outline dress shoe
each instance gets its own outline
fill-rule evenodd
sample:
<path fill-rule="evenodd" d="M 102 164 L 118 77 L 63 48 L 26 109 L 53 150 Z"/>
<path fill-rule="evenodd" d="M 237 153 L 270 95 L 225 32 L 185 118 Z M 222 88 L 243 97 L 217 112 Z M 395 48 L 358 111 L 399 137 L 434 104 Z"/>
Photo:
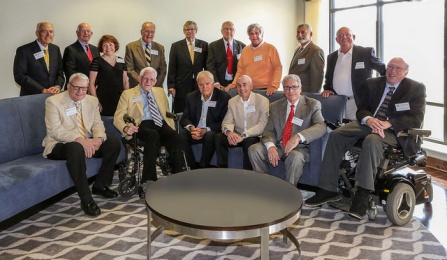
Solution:
<path fill-rule="evenodd" d="M 101 210 L 100 209 L 94 201 L 93 199 L 86 203 L 81 202 L 81 209 L 83 210 L 86 215 L 93 216 L 97 216 L 101 214 Z"/>
<path fill-rule="evenodd" d="M 357 190 L 352 200 L 350 208 L 348 212 L 350 216 L 360 220 L 364 219 L 362 218 L 366 215 L 368 208 L 369 210 L 369 205 L 370 191 L 357 186 Z"/>
<path fill-rule="evenodd" d="M 118 196 L 118 193 L 112 190 L 106 186 L 103 187 L 105 188 L 99 189 L 101 188 L 96 188 L 94 185 L 92 188 L 92 193 L 95 195 L 100 195 L 106 198 L 114 198 Z"/>
<path fill-rule="evenodd" d="M 309 207 L 317 207 L 329 202 L 333 202 L 337 201 L 341 199 L 341 195 L 337 192 L 328 191 L 323 189 L 321 189 L 317 191 L 315 195 L 305 201 L 305 205 Z"/>

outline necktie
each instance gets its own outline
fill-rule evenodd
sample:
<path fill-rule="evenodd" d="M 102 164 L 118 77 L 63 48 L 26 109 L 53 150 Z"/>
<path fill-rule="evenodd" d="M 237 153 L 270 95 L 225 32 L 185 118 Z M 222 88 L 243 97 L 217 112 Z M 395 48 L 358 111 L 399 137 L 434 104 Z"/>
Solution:
<path fill-rule="evenodd" d="M 192 63 L 193 65 L 194 63 L 194 46 L 193 48 L 192 42 L 189 42 L 190 47 L 189 50 L 190 56 Z"/>
<path fill-rule="evenodd" d="M 46 46 L 44 49 L 44 60 L 46 64 L 47 69 L 49 72 L 49 56 Z"/>
<path fill-rule="evenodd" d="M 292 120 L 294 116 L 294 106 L 293 103 L 290 107 L 290 111 L 287 119 L 283 134 L 282 142 L 285 147 L 287 143 L 290 140 L 293 127 L 292 122 Z"/>
<path fill-rule="evenodd" d="M 84 46 L 86 47 L 86 53 L 88 58 L 91 63 L 93 59 L 91 51 L 88 45 Z"/>
<path fill-rule="evenodd" d="M 227 59 L 227 70 L 228 74 L 233 74 L 233 57 L 232 52 L 229 41 L 227 44 L 227 53 L 226 51 Z"/>
<path fill-rule="evenodd" d="M 145 56 L 147 63 L 148 66 L 152 65 L 151 64 L 151 56 L 150 51 L 149 44 L 147 44 L 145 50 Z"/>
<path fill-rule="evenodd" d="M 149 91 L 147 95 L 148 98 L 150 110 L 152 117 L 153 120 L 155 124 L 156 125 L 160 127 L 163 125 L 162 119 L 159 114 L 158 111 L 157 106 L 156 108 L 155 102 L 152 97 L 151 98 Z"/>
<path fill-rule="evenodd" d="M 80 104 L 77 102 L 75 102 L 75 104 L 77 111 L 77 119 L 79 131 L 82 137 L 86 138 L 86 130 L 84 124 L 80 107 Z"/>
<path fill-rule="evenodd" d="M 387 109 L 388 111 L 388 106 L 393 94 L 395 87 L 390 87 L 390 89 L 388 93 L 386 94 L 385 98 L 382 103 L 377 112 L 375 117 L 379 119 L 384 121 L 388 119 L 388 118 L 386 115 Z"/>

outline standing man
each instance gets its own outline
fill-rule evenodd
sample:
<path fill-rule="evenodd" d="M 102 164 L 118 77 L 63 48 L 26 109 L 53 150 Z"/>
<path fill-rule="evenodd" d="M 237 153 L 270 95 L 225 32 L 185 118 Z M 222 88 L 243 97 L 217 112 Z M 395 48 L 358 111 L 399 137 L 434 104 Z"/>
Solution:
<path fill-rule="evenodd" d="M 266 95 L 268 96 L 276 92 L 280 84 L 282 72 L 282 65 L 276 48 L 271 44 L 264 42 L 263 38 L 264 34 L 264 30 L 260 25 L 255 23 L 248 26 L 247 33 L 252 44 L 243 49 L 240 59 L 238 63 L 237 73 L 233 82 L 224 89 L 228 91 L 232 88 L 236 88 L 236 80 L 241 75 L 249 75 L 252 79 L 254 89 L 266 89 Z"/>
<path fill-rule="evenodd" d="M 217 162 L 219 167 L 228 168 L 228 148 L 233 147 L 242 146 L 244 155 L 243 162 L 243 168 L 249 170 L 253 169 L 248 156 L 248 148 L 252 145 L 260 141 L 259 136 L 262 134 L 267 123 L 269 111 L 269 103 L 268 99 L 260 94 L 252 92 L 253 85 L 250 77 L 246 75 L 242 75 L 237 80 L 237 89 L 238 95 L 230 99 L 228 103 L 228 110 L 222 122 L 222 133 L 217 134 L 216 148 Z"/>
<path fill-rule="evenodd" d="M 182 152 L 178 145 L 179 143 L 179 137 L 175 130 L 174 120 L 165 116 L 169 109 L 168 100 L 163 88 L 154 87 L 156 83 L 157 74 L 155 69 L 151 67 L 146 67 L 140 71 L 139 81 L 139 85 L 123 92 L 120 98 L 114 117 L 114 126 L 123 133 L 123 135 L 129 138 L 135 133 L 137 133 L 137 138 L 145 142 L 144 147 L 142 182 L 157 180 L 156 165 L 156 158 L 158 157 L 160 146 L 164 145 L 169 153 L 172 172 L 175 173 L 182 171 L 183 161 Z M 125 123 L 123 117 L 126 114 L 135 119 L 137 126 Z"/>
<path fill-rule="evenodd" d="M 215 87 L 221 89 L 219 88 L 225 87 L 229 84 L 233 82 L 234 76 L 236 74 L 238 61 L 241 55 L 242 49 L 247 45 L 233 38 L 235 31 L 234 25 L 231 21 L 227 21 L 222 24 L 221 32 L 224 38 L 215 41 L 209 44 L 209 52 L 207 60 L 207 68 L 213 75 L 216 81 L 215 83 Z"/>
<path fill-rule="evenodd" d="M 313 43 L 312 38 L 312 27 L 308 24 L 299 24 L 296 30 L 296 38 L 300 45 L 296 50 L 291 62 L 289 69 L 289 74 L 294 74 L 299 76 L 301 80 L 303 92 L 319 93 L 322 85 L 324 74 L 324 66 L 325 62 L 324 53 L 322 49 Z"/>
<path fill-rule="evenodd" d="M 309 144 L 313 141 L 318 139 L 326 133 L 326 126 L 321 111 L 321 103 L 317 100 L 300 95 L 301 91 L 301 85 L 300 78 L 296 75 L 292 74 L 284 77 L 282 82 L 285 94 L 285 98 L 279 100 L 271 104 L 268 121 L 267 125 L 262 135 L 261 142 L 251 146 L 249 149 L 249 157 L 255 171 L 265 173 L 269 173 L 268 164 L 277 167 L 280 160 L 284 161 L 286 172 L 286 179 L 291 183 L 296 186 L 302 174 L 303 167 L 305 162 L 309 161 Z"/>
<path fill-rule="evenodd" d="M 420 148 L 420 143 L 415 138 L 407 136 L 396 136 L 401 131 L 421 127 L 424 118 L 426 98 L 426 89 L 423 84 L 407 78 L 409 66 L 402 58 L 396 57 L 389 62 L 386 69 L 386 77 L 381 77 L 368 79 L 363 85 L 364 91 L 364 96 L 357 112 L 357 120 L 347 124 L 331 132 L 328 141 L 325 151 L 318 185 L 320 189 L 315 195 L 304 202 L 308 206 L 318 206 L 341 198 L 337 191 L 340 165 L 343 156 L 359 139 L 364 138 L 362 145 L 362 150 L 359 156 L 355 178 L 356 184 L 356 192 L 352 200 L 348 215 L 362 220 L 369 207 L 368 200 L 371 192 L 375 190 L 374 185 L 378 166 L 383 158 L 385 148 L 390 145 L 395 147 L 399 144 L 403 149 L 406 158 L 415 155 Z"/>
<path fill-rule="evenodd" d="M 70 78 L 73 74 L 78 72 L 89 76 L 91 63 L 93 59 L 99 57 L 99 52 L 97 47 L 93 45 L 89 44 L 89 42 L 93 34 L 91 26 L 87 23 L 82 23 L 78 25 L 76 32 L 77 38 L 78 40 L 74 43 L 66 47 L 64 52 L 63 59 L 63 65 L 66 78 Z"/>
<path fill-rule="evenodd" d="M 361 102 L 364 91 L 362 87 L 366 79 L 372 77 L 372 71 L 375 70 L 381 75 L 385 75 L 385 65 L 375 54 L 374 48 L 358 46 L 354 44 L 355 36 L 350 29 L 346 27 L 342 27 L 337 31 L 336 42 L 340 45 L 340 49 L 330 54 L 327 59 L 327 67 L 322 95 L 325 98 L 332 94 L 345 95 L 347 98 L 345 114 L 345 118 L 352 120 L 356 120 L 356 114 L 357 108 Z"/>
<path fill-rule="evenodd" d="M 15 82 L 21 87 L 20 96 L 44 93 L 48 93 L 55 94 L 59 93 L 64 84 L 65 80 L 64 76 L 62 58 L 59 47 L 51 43 L 54 37 L 54 29 L 52 24 L 47 22 L 42 22 L 37 24 L 36 31 L 37 40 L 19 47 L 16 52 L 13 69 Z"/>
<path fill-rule="evenodd" d="M 167 64 L 165 58 L 165 50 L 164 46 L 154 41 L 153 40 L 155 36 L 156 27 L 154 23 L 150 22 L 144 22 L 141 27 L 141 37 L 140 39 L 130 43 L 126 46 L 125 57 L 125 61 L 129 78 L 129 83 L 131 88 L 139 84 L 138 80 L 140 71 L 144 68 L 151 67 L 157 71 L 157 87 L 163 87 L 167 71 Z"/>
<path fill-rule="evenodd" d="M 227 111 L 228 100 L 230 99 L 230 95 L 227 93 L 214 87 L 214 81 L 213 74 L 208 71 L 202 71 L 197 76 L 198 87 L 199 89 L 187 95 L 186 103 L 182 118 L 180 123 L 183 129 L 180 130 L 180 136 L 188 165 L 193 169 L 209 167 L 213 155 L 215 151 L 216 134 L 221 131 L 222 121 Z M 202 155 L 198 166 L 196 162 L 190 145 L 202 143 Z"/>
<path fill-rule="evenodd" d="M 170 54 L 168 77 L 168 91 L 174 98 L 174 112 L 179 113 L 183 112 L 185 105 L 187 94 L 197 90 L 197 86 L 196 79 L 199 72 L 206 69 L 206 64 L 208 53 L 208 43 L 199 39 L 194 38 L 199 28 L 194 21 L 187 21 L 183 27 L 185 38 L 172 44 Z"/>
<path fill-rule="evenodd" d="M 100 195 L 106 198 L 116 198 L 118 194 L 106 186 L 112 182 L 115 164 L 120 151 L 120 141 L 114 136 L 110 135 L 106 135 L 104 126 L 100 116 L 98 107 L 99 103 L 97 98 L 87 94 L 87 90 L 89 85 L 89 80 L 87 76 L 81 73 L 76 73 L 71 76 L 67 85 L 67 91 L 50 97 L 46 100 L 45 121 L 47 130 L 47 134 L 43 141 L 44 150 L 43 155 L 49 159 L 54 160 L 66 160 L 69 173 L 74 183 L 81 201 L 81 209 L 88 215 L 93 216 L 97 216 L 101 213 L 100 209 L 94 201 L 90 192 L 86 171 L 85 158 L 102 158 L 102 163 L 92 188 L 92 193 L 96 195 Z"/>

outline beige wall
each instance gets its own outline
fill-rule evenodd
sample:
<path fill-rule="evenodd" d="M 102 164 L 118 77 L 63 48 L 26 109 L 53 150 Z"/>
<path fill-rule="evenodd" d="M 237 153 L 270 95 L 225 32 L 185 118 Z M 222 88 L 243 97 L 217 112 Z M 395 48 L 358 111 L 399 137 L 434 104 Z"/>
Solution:
<path fill-rule="evenodd" d="M 104 34 L 111 34 L 118 38 L 121 45 L 118 55 L 124 57 L 125 45 L 139 38 L 141 22 L 150 21 L 156 23 L 157 29 L 155 40 L 165 46 L 168 58 L 170 47 L 173 42 L 184 38 L 182 27 L 185 21 L 190 20 L 197 22 L 199 28 L 197 38 L 210 42 L 221 37 L 220 28 L 223 21 L 230 20 L 234 22 L 236 27 L 235 38 L 249 44 L 245 28 L 250 24 L 256 22 L 262 25 L 265 30 L 265 40 L 275 45 L 279 52 L 283 67 L 284 75 L 288 70 L 290 60 L 297 45 L 295 38 L 295 28 L 298 23 L 304 22 L 303 0 L 281 0 L 275 1 L 259 0 L 255 1 L 227 0 L 227 7 L 222 6 L 222 1 L 210 0 L 169 0 L 165 1 L 139 0 L 120 1 L 116 0 L 85 0 L 71 1 L 49 0 L 15 0 L 13 1 L 1 1 L 0 31 L 2 36 L 0 71 L 0 98 L 14 97 L 19 95 L 19 89 L 14 82 L 12 65 L 17 47 L 35 40 L 35 27 L 38 22 L 45 21 L 52 22 L 55 28 L 55 34 L 54 43 L 60 47 L 61 51 L 76 40 L 75 29 L 80 22 L 88 22 L 92 25 L 94 33 L 92 43 L 96 45 L 100 37 Z"/>

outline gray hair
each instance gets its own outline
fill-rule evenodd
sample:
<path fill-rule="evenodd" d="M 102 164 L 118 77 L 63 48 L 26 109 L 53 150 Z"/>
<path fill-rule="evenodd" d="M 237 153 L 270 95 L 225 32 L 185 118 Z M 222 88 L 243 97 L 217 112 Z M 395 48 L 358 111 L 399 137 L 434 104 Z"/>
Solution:
<path fill-rule="evenodd" d="M 208 78 L 212 80 L 214 83 L 214 77 L 212 73 L 208 71 L 204 70 L 205 71 L 200 71 L 197 76 L 197 82 L 198 82 L 200 78 Z"/>
<path fill-rule="evenodd" d="M 79 78 L 87 81 L 87 85 L 89 84 L 89 80 L 88 76 L 84 75 L 86 74 L 80 73 L 75 73 L 71 75 L 69 79 L 69 84 L 73 84 L 71 83 L 77 78 Z"/>
<path fill-rule="evenodd" d="M 52 24 L 48 22 L 41 22 L 39 23 L 38 23 L 36 27 L 36 31 L 40 31 L 40 27 L 44 24 L 48 24 L 52 26 L 53 28 L 54 30 L 54 28 L 53 24 Z"/>
<path fill-rule="evenodd" d="M 184 25 L 183 24 L 183 28 L 188 26 L 193 25 L 196 31 L 198 30 L 198 27 L 196 22 L 192 21 L 186 21 Z"/>
<path fill-rule="evenodd" d="M 309 32 L 312 32 L 312 28 L 311 25 L 307 24 L 308 23 L 304 23 L 299 25 L 298 24 L 297 28 L 304 27 L 306 27 Z"/>
<path fill-rule="evenodd" d="M 243 79 L 248 79 L 249 83 L 252 84 L 252 80 L 250 76 L 246 75 L 243 75 L 239 76 L 237 80 L 241 79 L 245 78 Z"/>
<path fill-rule="evenodd" d="M 285 82 L 289 80 L 296 81 L 298 85 L 298 87 L 301 87 L 302 85 L 301 80 L 299 76 L 294 74 L 289 74 L 284 77 L 282 81 L 282 85 L 284 86 Z"/>
<path fill-rule="evenodd" d="M 139 76 L 143 77 L 142 76 L 146 73 L 144 72 L 150 71 L 148 72 L 153 72 L 155 76 L 156 79 L 157 77 L 157 72 L 154 68 L 150 67 L 147 67 L 143 68 L 140 72 Z"/>
<path fill-rule="evenodd" d="M 153 25 L 154 27 L 155 28 L 156 28 L 155 24 L 153 22 L 148 21 L 144 22 L 141 26 L 141 30 L 143 30 L 143 28 L 147 25 Z"/>
<path fill-rule="evenodd" d="M 257 29 L 259 30 L 261 35 L 265 34 L 264 33 L 264 30 L 262 26 L 257 23 L 252 23 L 254 24 L 250 24 L 247 28 L 247 34 L 250 34 L 250 31 Z"/>

